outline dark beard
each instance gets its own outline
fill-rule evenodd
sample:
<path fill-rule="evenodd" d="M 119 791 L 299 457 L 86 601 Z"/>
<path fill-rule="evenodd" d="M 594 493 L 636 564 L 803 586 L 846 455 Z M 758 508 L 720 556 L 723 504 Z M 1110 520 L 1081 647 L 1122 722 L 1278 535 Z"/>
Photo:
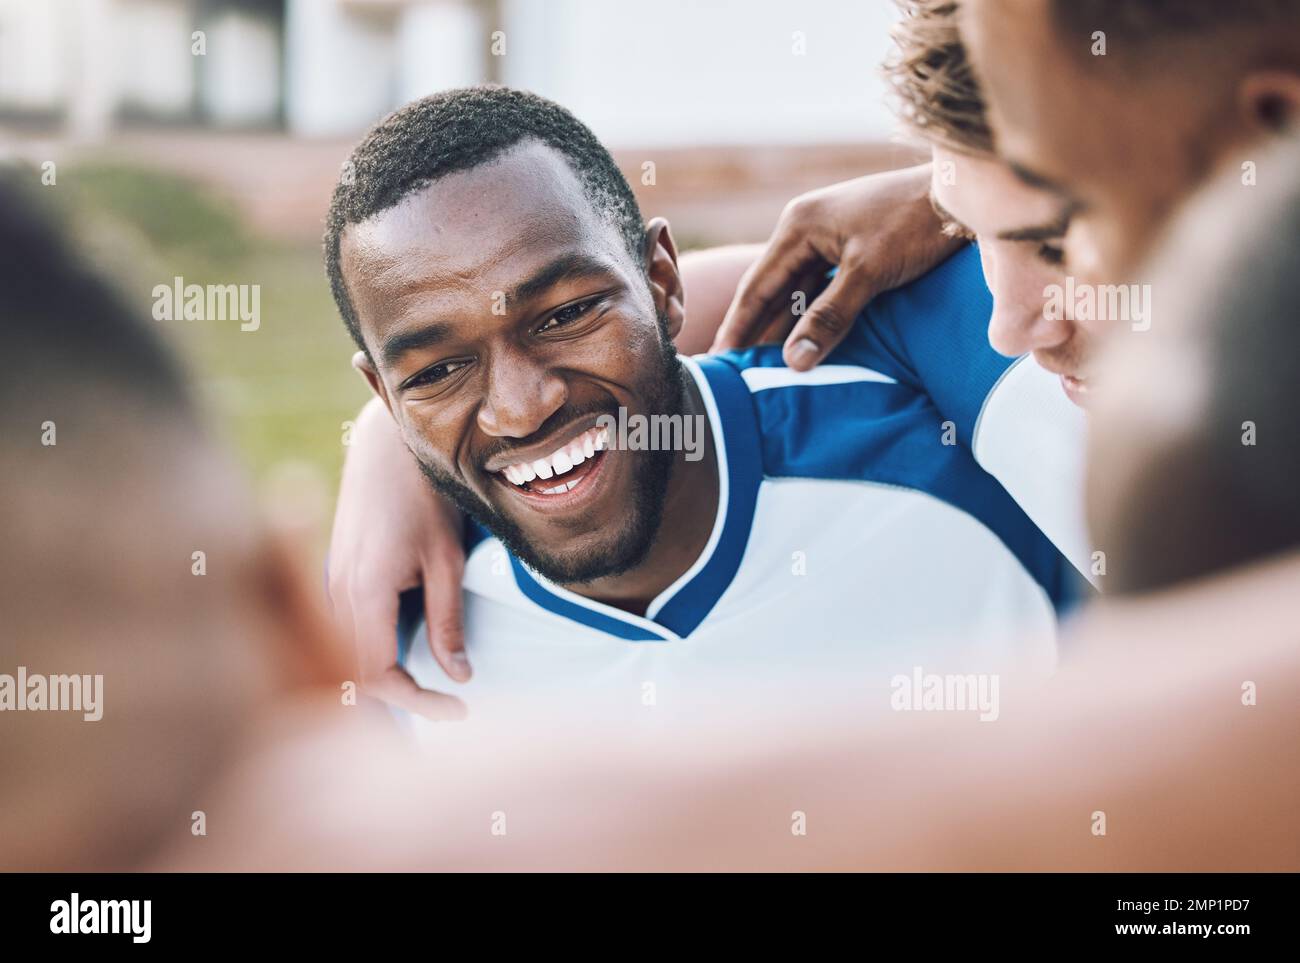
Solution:
<path fill-rule="evenodd" d="M 567 557 L 554 556 L 541 547 L 530 544 L 515 521 L 500 513 L 459 480 L 415 456 L 423 473 L 438 492 L 449 499 L 464 513 L 497 537 L 511 554 L 550 581 L 560 585 L 575 585 L 626 573 L 646 561 L 661 526 L 668 485 L 677 453 L 660 449 L 635 452 L 643 460 L 636 465 L 630 509 L 623 516 L 625 522 L 623 530 L 608 549 L 583 551 Z M 686 373 L 670 341 L 662 335 L 657 370 L 647 378 L 642 394 L 647 400 L 647 414 L 683 415 L 685 406 Z M 565 407 L 549 419 L 560 425 L 590 412 Z M 603 407 L 597 410 L 617 417 L 617 410 Z"/>

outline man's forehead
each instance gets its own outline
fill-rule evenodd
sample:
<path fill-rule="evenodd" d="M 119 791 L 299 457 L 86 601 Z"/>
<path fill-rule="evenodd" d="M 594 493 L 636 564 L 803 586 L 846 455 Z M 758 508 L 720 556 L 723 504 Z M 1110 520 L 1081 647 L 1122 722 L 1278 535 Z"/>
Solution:
<path fill-rule="evenodd" d="M 1104 119 L 1088 115 L 1088 103 L 1098 85 L 1077 65 L 1089 51 L 1069 51 L 1053 23 L 1048 0 L 970 0 L 962 5 L 961 30 L 986 103 L 986 111 L 998 154 L 1032 187 L 1065 195 L 1065 166 L 1071 146 L 1078 148 L 1080 137 L 1096 137 L 1095 123 Z"/>
<path fill-rule="evenodd" d="M 963 0 L 959 8 L 958 21 L 961 40 L 980 80 L 987 73 L 1025 77 L 1021 69 L 1032 62 L 1056 57 L 1061 54 L 1058 34 L 1052 21 L 1050 10 L 1052 0 Z"/>
<path fill-rule="evenodd" d="M 531 266 L 544 263 L 563 252 L 588 251 L 593 257 L 615 258 L 623 248 L 617 230 L 595 212 L 577 176 L 560 154 L 535 142 L 516 147 L 485 165 L 447 175 L 407 196 L 396 205 L 346 229 L 341 240 L 340 254 L 344 274 L 360 315 L 366 318 L 366 302 L 379 295 L 392 310 L 394 301 L 414 295 L 452 300 L 465 297 L 481 298 L 484 291 L 508 290 L 528 274 Z"/>
<path fill-rule="evenodd" d="M 1034 228 L 1045 237 L 1063 235 L 1064 227 L 1055 235 L 1042 229 L 1062 221 L 1068 206 L 1056 194 L 1033 188 L 1024 183 L 1000 160 L 992 157 L 973 157 L 936 151 L 936 164 L 931 190 L 931 203 L 940 216 L 980 233 L 991 235 Z M 945 176 L 944 157 L 951 160 L 950 176 Z"/>
<path fill-rule="evenodd" d="M 544 234 L 563 234 L 569 237 L 596 229 L 598 220 L 577 176 L 558 152 L 532 141 L 513 148 L 491 161 L 467 170 L 454 172 L 412 192 L 393 206 L 345 229 L 343 241 L 349 255 L 364 260 L 398 259 L 414 253 L 452 261 L 473 259 L 512 245 L 538 242 Z"/>

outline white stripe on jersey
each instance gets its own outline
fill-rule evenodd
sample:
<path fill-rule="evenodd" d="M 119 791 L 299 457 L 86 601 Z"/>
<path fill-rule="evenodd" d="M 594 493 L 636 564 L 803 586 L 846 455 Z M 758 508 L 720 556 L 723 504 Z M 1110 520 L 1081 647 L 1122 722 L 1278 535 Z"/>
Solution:
<path fill-rule="evenodd" d="M 870 369 L 854 365 L 843 365 L 827 364 L 802 373 L 785 367 L 766 367 L 745 369 L 741 374 L 746 384 L 752 392 L 795 385 L 823 385 L 861 382 L 896 383 L 895 379 Z"/>
<path fill-rule="evenodd" d="M 973 451 L 976 461 L 1002 484 L 1024 511 L 1084 576 L 1097 583 L 1091 572 L 1091 548 L 1082 511 L 1086 421 L 1083 411 L 1067 399 L 1058 377 L 1045 370 L 1027 355 L 1015 362 L 988 394 L 974 430 Z"/>

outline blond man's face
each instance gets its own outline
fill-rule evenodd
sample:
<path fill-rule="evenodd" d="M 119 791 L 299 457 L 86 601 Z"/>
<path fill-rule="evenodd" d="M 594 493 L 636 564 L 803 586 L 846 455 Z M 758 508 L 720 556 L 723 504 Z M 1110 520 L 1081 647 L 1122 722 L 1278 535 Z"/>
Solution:
<path fill-rule="evenodd" d="M 1025 186 L 997 157 L 963 152 L 937 145 L 932 149 L 933 163 L 931 199 L 948 232 L 978 241 L 984 274 L 994 302 L 988 333 L 992 348 L 1010 357 L 1031 353 L 1040 365 L 1060 377 L 1067 396 L 1078 405 L 1086 403 L 1089 386 L 1086 362 L 1091 352 L 1088 332 L 1074 321 L 1072 311 L 1052 312 L 1045 310 L 1052 290 L 1063 287 L 1068 265 L 1062 243 L 1069 223 L 1065 208 L 1055 195 Z"/>

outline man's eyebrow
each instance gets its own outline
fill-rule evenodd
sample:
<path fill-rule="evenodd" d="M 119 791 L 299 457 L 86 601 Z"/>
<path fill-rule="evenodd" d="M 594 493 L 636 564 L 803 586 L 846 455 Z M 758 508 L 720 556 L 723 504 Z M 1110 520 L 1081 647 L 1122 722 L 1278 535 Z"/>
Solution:
<path fill-rule="evenodd" d="M 393 366 L 408 352 L 432 346 L 446 339 L 449 334 L 449 325 L 439 322 L 435 322 L 416 329 L 397 333 L 385 339 L 381 347 L 380 354 L 386 366 Z"/>
<path fill-rule="evenodd" d="M 1002 231 L 997 234 L 997 239 L 1009 241 L 1045 241 L 1063 238 L 1069 229 L 1070 222 L 1076 208 L 1072 204 L 1063 208 L 1051 221 L 1036 225 Z"/>
<path fill-rule="evenodd" d="M 1058 182 L 1016 161 L 1007 160 L 1006 164 L 1013 174 L 1024 184 L 1035 189 L 1055 194 L 1063 198 L 1073 201 L 1072 193 Z"/>
<path fill-rule="evenodd" d="M 608 263 L 591 255 L 580 252 L 570 252 L 558 256 L 515 286 L 506 296 L 506 304 L 523 303 L 547 291 L 562 279 L 573 277 L 610 276 L 614 271 Z"/>
<path fill-rule="evenodd" d="M 1071 219 L 1078 209 L 1078 204 L 1070 203 L 1061 210 L 1059 214 L 1050 221 L 1043 224 L 1003 231 L 997 234 L 997 239 L 1011 241 L 1044 241 L 1062 238 L 1067 233 Z M 930 203 L 937 216 L 948 225 L 966 229 L 962 222 L 946 209 L 931 192 L 929 196 Z"/>
<path fill-rule="evenodd" d="M 525 303 L 532 298 L 544 293 L 561 280 L 574 277 L 610 276 L 614 271 L 605 261 L 582 252 L 571 252 L 558 256 L 506 293 L 506 304 Z M 408 352 L 433 346 L 450 337 L 450 325 L 440 322 L 434 322 L 415 329 L 397 333 L 384 340 L 379 352 L 385 364 L 392 366 Z"/>

